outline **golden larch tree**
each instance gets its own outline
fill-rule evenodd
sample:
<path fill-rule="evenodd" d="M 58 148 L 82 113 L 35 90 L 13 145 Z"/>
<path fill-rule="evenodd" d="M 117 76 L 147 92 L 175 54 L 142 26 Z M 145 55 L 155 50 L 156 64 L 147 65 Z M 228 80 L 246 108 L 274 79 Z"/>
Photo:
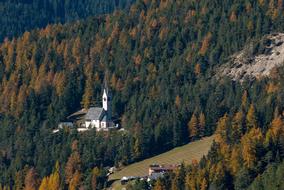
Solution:
<path fill-rule="evenodd" d="M 249 102 L 248 96 L 248 92 L 245 90 L 242 96 L 242 109 L 245 110 L 247 109 L 248 105 L 248 100 Z"/>
<path fill-rule="evenodd" d="M 205 55 L 209 47 L 212 36 L 213 35 L 209 32 L 204 38 L 202 43 L 201 48 L 199 52 L 200 55 Z"/>
<path fill-rule="evenodd" d="M 249 168 L 254 168 L 257 162 L 257 153 L 259 148 L 261 148 L 263 140 L 263 136 L 260 129 L 258 128 L 252 128 L 249 132 L 242 137 L 241 142 L 242 157 L 244 161 L 245 166 L 246 166 Z"/>
<path fill-rule="evenodd" d="M 234 174 L 235 175 L 239 170 L 241 166 L 241 152 L 239 148 L 240 147 L 234 147 L 232 150 L 231 156 L 230 159 L 230 167 L 232 174 Z"/>
<path fill-rule="evenodd" d="M 35 169 L 34 168 L 30 168 L 32 169 L 29 169 L 26 175 L 25 180 L 25 185 L 24 190 L 37 190 L 40 184 L 39 177 Z"/>
<path fill-rule="evenodd" d="M 206 122 L 204 113 L 202 111 L 199 115 L 199 120 L 198 118 L 199 122 L 199 136 L 202 137 L 205 135 L 205 129 L 206 125 L 205 127 L 206 123 L 204 122 Z"/>
<path fill-rule="evenodd" d="M 86 109 L 89 108 L 92 102 L 93 96 L 94 95 L 93 90 L 93 77 L 88 77 L 86 81 L 86 84 L 83 97 L 82 103 L 85 109 L 86 107 Z"/>
<path fill-rule="evenodd" d="M 166 189 L 163 184 L 161 180 L 162 179 L 158 179 L 155 184 L 153 189 L 156 190 L 165 190 Z"/>
<path fill-rule="evenodd" d="M 65 167 L 65 178 L 66 184 L 70 184 L 72 179 L 73 179 L 76 172 L 77 172 L 77 176 L 78 175 L 78 171 L 80 171 L 81 167 L 81 162 L 79 153 L 76 151 L 74 151 L 68 159 L 68 160 Z"/>
<path fill-rule="evenodd" d="M 48 177 L 44 177 L 41 182 L 39 189 L 40 190 L 49 190 L 48 179 Z"/>
<path fill-rule="evenodd" d="M 246 126 L 247 130 L 249 130 L 253 128 L 256 128 L 257 126 L 257 121 L 256 112 L 253 104 L 251 104 L 247 114 L 246 117 Z"/>
<path fill-rule="evenodd" d="M 207 178 L 203 178 L 200 185 L 200 190 L 207 190 L 208 184 L 207 180 L 205 179 Z"/>
<path fill-rule="evenodd" d="M 237 16 L 235 11 L 232 11 L 230 17 L 230 21 L 232 22 L 236 22 L 237 20 Z"/>
<path fill-rule="evenodd" d="M 232 123 L 232 129 L 231 134 L 232 132 L 232 138 L 237 140 L 238 143 L 238 139 L 240 139 L 242 135 L 243 131 L 243 125 L 244 115 L 242 111 L 240 111 L 236 113 L 233 118 Z"/>
<path fill-rule="evenodd" d="M 179 95 L 177 95 L 175 99 L 175 106 L 178 108 L 180 108 L 181 104 L 181 99 Z"/>
<path fill-rule="evenodd" d="M 59 162 L 57 161 L 55 165 L 55 167 L 54 171 L 50 176 L 48 182 L 48 184 L 49 190 L 59 190 L 60 188 L 60 179 L 59 166 Z"/>
<path fill-rule="evenodd" d="M 72 177 L 72 179 L 70 181 L 69 186 L 69 190 L 74 190 L 78 189 L 79 186 L 81 181 L 82 176 L 80 172 L 77 170 L 76 171 Z"/>
<path fill-rule="evenodd" d="M 199 76 L 201 73 L 201 65 L 198 63 L 197 63 L 194 68 L 194 72 L 196 76 Z"/>
<path fill-rule="evenodd" d="M 189 134 L 190 139 L 193 139 L 197 137 L 198 135 L 198 121 L 196 115 L 195 117 L 195 113 L 193 113 L 191 118 L 188 124 L 188 128 Z"/>
<path fill-rule="evenodd" d="M 97 181 L 97 179 L 100 174 L 100 171 L 98 167 L 95 167 L 92 171 L 92 179 L 91 183 L 92 185 L 92 189 L 96 190 L 97 188 L 97 184 L 98 186 Z"/>

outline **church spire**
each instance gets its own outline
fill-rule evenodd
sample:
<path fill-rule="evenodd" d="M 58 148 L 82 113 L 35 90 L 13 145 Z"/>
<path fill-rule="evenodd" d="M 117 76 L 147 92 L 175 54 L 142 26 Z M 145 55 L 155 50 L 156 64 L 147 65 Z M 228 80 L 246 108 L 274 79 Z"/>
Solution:
<path fill-rule="evenodd" d="M 102 100 L 103 108 L 106 112 L 107 120 L 110 120 L 112 116 L 112 115 L 111 111 L 112 113 L 111 103 L 112 99 L 110 91 L 108 87 L 108 78 L 109 74 L 108 71 L 106 71 L 104 76 L 103 87 L 103 93 Z"/>
<path fill-rule="evenodd" d="M 104 91 L 106 91 L 106 94 L 109 94 L 108 84 L 109 78 L 109 74 L 108 70 L 107 70 L 104 75 L 103 88 Z"/>

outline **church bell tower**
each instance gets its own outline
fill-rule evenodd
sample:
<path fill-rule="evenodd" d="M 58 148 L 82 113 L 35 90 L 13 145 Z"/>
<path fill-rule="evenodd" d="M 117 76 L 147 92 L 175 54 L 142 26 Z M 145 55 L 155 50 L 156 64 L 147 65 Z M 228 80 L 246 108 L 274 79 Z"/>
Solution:
<path fill-rule="evenodd" d="M 107 115 L 107 120 L 110 121 L 112 116 L 111 111 L 112 113 L 111 104 L 111 95 L 107 86 L 105 82 L 103 93 L 102 99 L 103 109 L 106 111 Z"/>

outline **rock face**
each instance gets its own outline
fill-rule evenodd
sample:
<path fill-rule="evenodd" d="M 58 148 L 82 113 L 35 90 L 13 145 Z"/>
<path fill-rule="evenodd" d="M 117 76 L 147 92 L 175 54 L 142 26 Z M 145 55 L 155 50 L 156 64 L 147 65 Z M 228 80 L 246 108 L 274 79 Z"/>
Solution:
<path fill-rule="evenodd" d="M 271 34 L 264 37 L 260 41 L 252 43 L 245 48 L 241 51 L 233 55 L 230 59 L 230 61 L 219 68 L 217 73 L 221 74 L 221 76 L 227 76 L 236 81 L 252 80 L 263 77 L 269 77 L 270 73 L 271 73 L 272 69 L 278 67 L 284 63 L 284 33 L 278 33 L 276 34 Z"/>

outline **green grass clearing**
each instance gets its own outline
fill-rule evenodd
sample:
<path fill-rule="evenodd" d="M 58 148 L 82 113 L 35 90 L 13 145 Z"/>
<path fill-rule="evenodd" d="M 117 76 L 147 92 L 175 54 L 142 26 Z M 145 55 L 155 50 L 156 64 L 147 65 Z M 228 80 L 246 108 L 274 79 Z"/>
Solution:
<path fill-rule="evenodd" d="M 198 161 L 202 158 L 202 156 L 207 154 L 212 144 L 214 137 L 215 136 L 210 136 L 212 137 L 206 137 L 202 139 L 174 149 L 167 152 L 148 159 L 127 166 L 121 170 L 116 172 L 109 177 L 109 180 L 116 180 L 120 179 L 124 176 L 144 176 L 148 175 L 148 171 L 149 165 L 154 163 L 161 164 L 179 164 L 183 162 L 186 164 L 190 164 L 194 159 Z"/>

